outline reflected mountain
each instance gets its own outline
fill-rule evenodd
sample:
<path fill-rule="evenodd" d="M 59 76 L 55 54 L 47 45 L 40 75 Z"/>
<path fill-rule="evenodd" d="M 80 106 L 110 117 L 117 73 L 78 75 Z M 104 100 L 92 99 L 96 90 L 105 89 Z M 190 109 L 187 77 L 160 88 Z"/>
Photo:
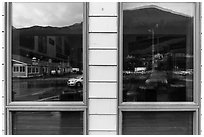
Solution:
<path fill-rule="evenodd" d="M 147 6 L 139 9 L 129 10 L 123 10 L 123 25 L 124 31 L 123 29 L 124 35 L 124 44 L 130 52 L 127 53 L 137 55 L 147 54 L 151 55 L 152 49 L 152 34 L 149 30 L 154 28 L 154 43 L 156 52 L 165 52 L 165 53 L 169 52 L 169 48 L 173 52 L 186 53 L 186 45 L 192 45 L 193 43 L 192 38 L 193 40 L 193 17 L 192 17 L 167 10 L 157 6 Z M 189 54 L 192 54 L 192 51 L 189 51 Z M 127 52 L 125 48 L 125 54 Z M 127 38 L 128 44 L 126 41 Z"/>
<path fill-rule="evenodd" d="M 55 35 L 53 36 L 60 35 L 69 35 L 78 34 L 82 34 L 82 27 L 83 23 L 81 22 L 82 23 L 77 23 L 70 26 L 59 27 L 47 26 L 46 27 L 42 26 L 35 26 L 24 28 L 17 28 L 13 27 L 14 30 L 19 30 L 22 35 L 24 34 L 25 35 Z"/>
<path fill-rule="evenodd" d="M 192 80 L 193 76 L 192 74 L 193 68 L 193 17 L 192 17 L 159 7 L 150 5 L 142 7 L 136 9 L 126 10 L 123 11 L 123 101 L 146 101 L 160 102 L 173 101 L 191 101 L 193 96 L 192 91 L 193 84 Z"/>

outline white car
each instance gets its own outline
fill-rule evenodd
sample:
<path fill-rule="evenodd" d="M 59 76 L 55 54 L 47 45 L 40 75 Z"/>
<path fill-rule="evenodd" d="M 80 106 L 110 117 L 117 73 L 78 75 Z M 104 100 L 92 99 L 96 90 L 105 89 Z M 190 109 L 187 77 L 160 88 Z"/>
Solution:
<path fill-rule="evenodd" d="M 165 86 L 169 85 L 168 84 L 167 76 L 166 72 L 162 71 L 156 71 L 152 72 L 152 73 L 149 78 L 149 79 L 146 80 L 145 83 L 148 87 L 155 88 L 162 85 Z"/>
<path fill-rule="evenodd" d="M 83 76 L 79 75 L 81 76 L 77 76 L 76 78 L 71 78 L 67 81 L 67 85 L 70 86 L 74 86 L 79 87 L 83 86 Z"/>

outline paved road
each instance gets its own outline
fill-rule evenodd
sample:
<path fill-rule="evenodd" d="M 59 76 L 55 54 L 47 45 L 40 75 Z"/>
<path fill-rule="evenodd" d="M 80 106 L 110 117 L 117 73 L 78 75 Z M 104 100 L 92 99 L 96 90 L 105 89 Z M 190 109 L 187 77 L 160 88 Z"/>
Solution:
<path fill-rule="evenodd" d="M 36 78 L 26 79 L 14 79 L 12 88 L 13 90 L 13 99 L 16 101 L 45 101 L 58 100 L 57 97 L 64 91 L 69 92 L 73 92 L 71 93 L 77 92 L 80 90 L 82 90 L 82 88 L 68 87 L 66 83 L 68 79 L 69 78 L 61 77 L 55 77 L 57 78 L 51 77 L 53 78 L 42 78 L 34 79 Z"/>

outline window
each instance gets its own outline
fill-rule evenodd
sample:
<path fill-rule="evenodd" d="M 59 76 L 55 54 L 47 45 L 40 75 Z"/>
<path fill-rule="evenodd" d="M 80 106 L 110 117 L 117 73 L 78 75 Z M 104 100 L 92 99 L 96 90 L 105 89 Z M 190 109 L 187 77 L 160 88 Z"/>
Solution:
<path fill-rule="evenodd" d="M 83 29 L 82 24 L 83 26 L 83 4 L 81 3 L 61 3 L 12 3 L 12 13 L 11 17 L 13 21 L 11 25 L 12 25 L 12 43 L 17 43 L 12 45 L 12 59 L 25 64 L 32 66 L 32 74 L 28 73 L 26 76 L 28 79 L 21 80 L 21 77 L 25 77 L 24 75 L 18 74 L 12 75 L 12 84 L 17 86 L 13 86 L 12 91 L 16 93 L 13 98 L 13 101 L 26 101 L 37 101 L 42 100 L 42 96 L 46 99 L 43 101 L 52 101 L 51 97 L 68 96 L 67 93 L 74 97 L 74 96 L 80 94 L 80 98 L 75 101 L 83 101 L 83 92 L 81 92 L 83 89 L 83 81 L 76 80 L 78 76 L 82 76 L 83 64 L 82 55 L 83 50 L 77 50 L 79 49 L 83 49 L 83 41 L 82 37 Z M 65 12 L 59 11 L 53 11 L 52 8 L 56 8 L 55 6 L 62 8 Z M 34 40 L 27 43 L 24 39 L 28 36 Z M 77 68 L 77 73 L 73 73 L 67 70 L 69 70 L 73 68 Z M 68 45 L 69 54 L 65 53 L 64 50 Z M 71 4 L 78 9 L 76 10 L 70 9 Z M 48 72 L 42 70 L 43 66 L 48 68 Z M 34 86 L 21 86 L 22 82 L 24 80 L 23 84 L 32 85 Z M 49 46 L 50 43 L 47 42 L 48 37 L 53 46 Z M 33 50 L 30 50 L 29 45 L 34 45 Z M 23 72 L 23 68 L 19 66 L 20 72 Z M 22 90 L 27 91 L 29 90 L 33 92 L 21 92 Z M 27 10 L 32 11 L 26 14 Z M 35 13 L 35 10 L 39 12 L 39 14 Z M 39 18 L 44 18 L 44 20 L 39 20 Z M 70 14 L 76 15 L 76 18 Z M 56 19 L 52 19 L 54 15 Z M 20 41 L 20 33 L 22 38 Z M 13 66 L 16 63 L 13 61 Z M 63 18 L 70 18 L 66 20 Z M 29 20 L 31 21 L 22 21 L 24 20 Z M 17 81 L 13 79 L 20 79 Z M 25 52 L 21 52 L 22 49 Z M 81 85 L 78 88 L 77 85 Z"/>
<path fill-rule="evenodd" d="M 48 111 L 44 112 L 34 111 L 19 111 L 15 112 L 15 111 L 11 113 L 12 117 L 13 130 L 12 134 L 17 135 L 75 135 L 79 134 L 83 135 L 83 112 L 81 111 Z"/>
<path fill-rule="evenodd" d="M 22 72 L 25 72 L 25 66 L 22 66 Z"/>
<path fill-rule="evenodd" d="M 16 67 L 16 72 L 19 72 L 19 66 Z"/>
<path fill-rule="evenodd" d="M 182 8 L 184 10 L 189 9 L 189 13 L 182 13 L 182 9 L 179 13 L 176 8 L 172 8 L 169 6 L 174 4 L 165 4 L 162 8 L 162 4 L 150 5 L 145 5 L 142 7 L 132 7 L 128 4 L 124 4 L 123 17 L 123 101 L 127 102 L 132 101 L 140 102 L 153 101 L 158 102 L 193 101 L 193 61 L 194 58 L 193 53 L 193 44 L 194 6 L 193 4 L 185 4 L 186 6 Z"/>
<path fill-rule="evenodd" d="M 8 85 L 7 92 L 7 102 L 6 106 L 8 121 L 6 121 L 6 134 L 23 135 L 23 134 L 32 135 L 76 135 L 86 134 L 85 120 L 86 112 L 86 96 L 85 92 L 86 88 L 86 60 L 85 56 L 86 48 L 85 35 L 86 23 L 86 3 L 68 3 L 6 3 L 6 19 L 9 20 L 6 27 L 8 31 L 7 40 L 8 45 L 7 58 L 7 81 Z M 75 68 L 77 72 L 71 70 Z M 84 76 L 84 80 L 80 78 Z M 54 9 L 61 9 L 59 10 L 52 10 Z"/>
<path fill-rule="evenodd" d="M 200 64 L 201 34 L 200 3 L 189 2 L 183 3 L 115 3 L 85 3 L 53 2 L 5 3 L 5 15 L 1 16 L 5 19 L 5 49 L 6 57 L 4 62 L 6 71 L 5 86 L 6 94 L 2 97 L 5 101 L 4 113 L 5 127 L 5 134 L 14 135 L 62 135 L 105 134 L 138 135 L 194 135 L 202 133 L 200 127 L 201 122 L 200 109 L 201 102 L 200 95 Z"/>
<path fill-rule="evenodd" d="M 175 111 L 171 112 L 167 111 L 155 112 L 147 112 L 149 111 L 143 112 L 124 111 L 123 114 L 123 121 L 122 125 L 123 127 L 122 132 L 123 134 L 132 135 L 136 135 L 134 134 L 141 135 L 188 135 L 192 135 L 193 133 L 193 112 L 179 112 Z"/>
<path fill-rule="evenodd" d="M 199 72 L 200 74 L 200 60 L 199 56 L 200 52 L 200 45 L 199 41 L 196 37 L 200 38 L 199 30 L 200 16 L 198 3 L 121 3 L 121 15 L 120 52 L 120 72 L 119 76 L 120 86 L 120 102 L 119 106 L 121 114 L 121 129 L 120 134 L 161 134 L 165 135 L 172 134 L 197 134 L 199 129 L 194 130 L 200 122 L 194 117 L 198 117 L 198 111 L 199 101 L 198 96 L 200 93 L 200 85 L 196 83 L 200 80 Z M 154 127 L 162 127 L 156 129 Z M 169 121 L 170 118 L 174 121 Z"/>
<path fill-rule="evenodd" d="M 32 73 L 35 73 L 35 67 L 32 67 Z"/>
<path fill-rule="evenodd" d="M 53 39 L 51 38 L 49 38 L 49 44 L 54 45 L 55 43 Z"/>
<path fill-rule="evenodd" d="M 13 67 L 13 72 L 18 72 L 18 67 L 16 66 Z"/>
<path fill-rule="evenodd" d="M 25 67 L 24 66 L 20 66 L 20 72 L 24 72 L 25 71 Z"/>
<path fill-rule="evenodd" d="M 45 36 L 37 36 L 38 38 L 38 51 L 42 53 L 46 53 L 47 51 L 47 37 Z"/>
<path fill-rule="evenodd" d="M 38 68 L 35 68 L 35 72 L 38 73 Z"/>
<path fill-rule="evenodd" d="M 28 66 L 28 73 L 31 73 L 31 68 L 32 67 Z"/>

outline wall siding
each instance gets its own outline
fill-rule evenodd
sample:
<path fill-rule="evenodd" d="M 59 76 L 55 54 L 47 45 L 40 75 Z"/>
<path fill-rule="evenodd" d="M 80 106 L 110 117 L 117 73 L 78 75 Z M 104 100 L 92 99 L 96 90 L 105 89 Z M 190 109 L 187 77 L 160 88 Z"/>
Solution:
<path fill-rule="evenodd" d="M 89 101 L 90 105 L 89 106 L 89 114 L 117 114 L 117 112 L 115 108 L 117 108 L 117 99 L 111 99 L 107 98 L 109 99 L 90 99 Z"/>
<path fill-rule="evenodd" d="M 89 134 L 90 135 L 116 135 L 117 134 L 116 131 L 108 131 L 110 130 L 100 131 L 102 130 L 98 131 L 97 130 L 95 131 L 93 130 L 92 132 L 90 129 Z"/>
<path fill-rule="evenodd" d="M 97 17 L 93 16 L 95 17 L 89 17 L 89 32 L 96 33 L 101 33 L 99 32 L 106 33 L 104 32 L 111 33 L 117 33 L 117 17 Z"/>
<path fill-rule="evenodd" d="M 93 65 L 92 63 L 90 67 L 89 65 L 89 81 L 97 81 L 101 82 L 99 81 L 115 82 L 117 81 L 117 66 L 102 66 L 96 65 L 98 66 L 93 66 Z"/>
<path fill-rule="evenodd" d="M 117 33 L 89 33 L 89 49 L 111 49 L 116 50 L 117 48 Z"/>
<path fill-rule="evenodd" d="M 101 131 L 99 130 L 104 131 L 104 130 L 111 131 L 115 131 L 116 129 L 116 119 L 117 121 L 116 115 L 105 115 L 107 114 L 96 115 L 90 114 L 89 117 L 89 130 L 96 130 Z"/>
<path fill-rule="evenodd" d="M 117 90 L 117 84 L 115 83 L 108 83 L 104 82 L 104 83 L 93 82 L 89 82 L 89 98 L 116 98 Z"/>
<path fill-rule="evenodd" d="M 117 4 L 113 2 L 106 3 L 100 2 L 91 2 L 90 4 L 89 2 L 89 6 L 91 7 L 89 10 L 89 16 L 117 16 Z"/>
<path fill-rule="evenodd" d="M 117 65 L 117 61 L 116 63 L 117 57 L 117 51 L 115 50 L 89 50 L 89 65 Z"/>
<path fill-rule="evenodd" d="M 117 59 L 118 55 L 117 48 L 118 48 L 117 41 L 117 36 L 118 38 L 117 31 L 118 27 L 117 23 L 118 17 L 117 9 L 118 5 L 117 3 L 89 3 L 89 45 L 88 49 L 89 69 L 89 79 L 88 85 L 89 89 L 88 100 L 89 101 L 88 105 L 88 134 L 93 135 L 116 135 L 117 133 L 117 73 Z"/>

